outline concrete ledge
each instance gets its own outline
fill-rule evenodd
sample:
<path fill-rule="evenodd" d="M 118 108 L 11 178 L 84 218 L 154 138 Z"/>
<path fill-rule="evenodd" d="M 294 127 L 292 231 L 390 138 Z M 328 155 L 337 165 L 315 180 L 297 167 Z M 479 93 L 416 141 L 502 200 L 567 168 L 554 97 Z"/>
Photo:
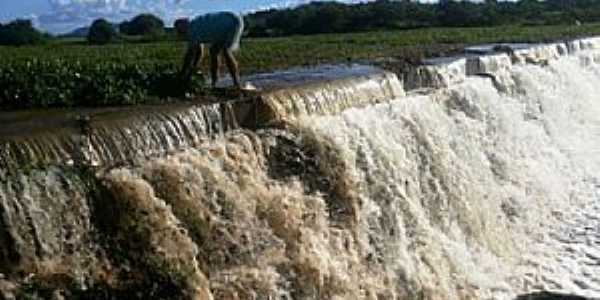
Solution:
<path fill-rule="evenodd" d="M 106 110 L 85 110 L 78 113 L 70 111 L 50 111 L 51 117 L 35 116 L 12 123 L 1 130 L 0 141 L 0 170 L 8 170 L 52 164 L 78 164 L 98 166 L 104 166 L 166 152 L 197 144 L 203 139 L 207 139 L 219 134 L 226 128 L 236 126 L 223 117 L 223 109 L 227 104 L 211 104 L 207 105 L 176 105 L 168 107 L 151 106 L 126 108 L 118 111 Z"/>
<path fill-rule="evenodd" d="M 0 129 L 0 172 L 51 164 L 71 164 L 89 166 L 107 167 L 157 155 L 161 155 L 187 147 L 193 147 L 226 131 L 241 128 L 255 128 L 305 115 L 318 114 L 335 114 L 352 107 L 358 107 L 391 100 L 405 95 L 402 86 L 395 74 L 374 67 L 353 65 L 355 66 L 330 66 L 277 73 L 255 75 L 252 82 L 264 91 L 252 96 L 216 103 L 185 103 L 161 106 L 147 106 L 115 108 L 70 110 L 50 110 L 34 112 L 14 112 L 0 113 L 0 120 L 6 125 Z"/>
<path fill-rule="evenodd" d="M 335 114 L 352 107 L 361 107 L 366 105 L 388 101 L 405 95 L 402 85 L 394 73 L 378 70 L 367 74 L 313 83 L 295 87 L 275 90 L 262 94 L 257 108 L 260 118 L 256 122 L 265 124 L 275 121 L 283 121 L 301 116 Z"/>
<path fill-rule="evenodd" d="M 461 82 L 468 76 L 486 76 L 500 81 L 507 80 L 506 76 L 514 65 L 523 64 L 535 64 L 544 65 L 563 56 L 576 54 L 581 56 L 582 64 L 587 65 L 600 61 L 600 53 L 586 53 L 584 51 L 600 49 L 600 37 L 591 37 L 562 42 L 543 44 L 491 44 L 467 47 L 463 55 L 454 57 L 425 60 L 422 65 L 409 72 L 405 77 L 404 85 L 406 90 L 434 89 L 445 88 Z"/>

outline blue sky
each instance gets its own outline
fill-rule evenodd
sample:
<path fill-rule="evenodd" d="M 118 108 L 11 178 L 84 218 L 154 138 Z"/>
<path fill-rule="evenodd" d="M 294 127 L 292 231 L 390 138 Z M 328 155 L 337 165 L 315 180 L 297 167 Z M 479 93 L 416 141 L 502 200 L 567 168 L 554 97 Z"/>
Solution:
<path fill-rule="evenodd" d="M 195 15 L 213 11 L 229 10 L 243 13 L 250 11 L 274 7 L 291 6 L 309 2 L 309 0 L 0 0 L 0 23 L 17 18 L 25 18 L 32 19 L 37 27 L 53 33 L 59 33 L 66 32 L 78 27 L 90 24 L 92 20 L 101 17 L 105 18 L 111 21 L 120 21 L 142 12 L 149 12 L 161 16 L 168 24 L 178 17 Z M 346 0 L 340 2 L 360 2 L 352 0 Z"/>

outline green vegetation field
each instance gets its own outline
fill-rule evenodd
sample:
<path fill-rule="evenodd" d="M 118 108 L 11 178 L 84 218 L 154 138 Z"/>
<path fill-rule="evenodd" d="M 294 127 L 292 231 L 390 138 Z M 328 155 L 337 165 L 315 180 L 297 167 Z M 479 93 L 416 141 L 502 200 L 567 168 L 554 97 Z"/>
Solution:
<path fill-rule="evenodd" d="M 0 47 L 0 109 L 20 109 L 36 107 L 61 107 L 123 105 L 156 102 L 175 101 L 191 95 L 200 95 L 208 93 L 199 77 L 187 85 L 175 76 L 185 50 L 185 42 L 126 43 L 101 46 L 90 46 L 78 41 L 53 41 L 43 46 Z M 588 24 L 579 26 L 494 27 L 488 28 L 442 28 L 339 34 L 248 39 L 243 40 L 239 58 L 243 74 L 261 72 L 298 66 L 366 60 L 389 57 L 413 61 L 422 57 L 446 55 L 464 45 L 495 42 L 542 42 L 560 39 L 600 34 L 600 24 Z"/>

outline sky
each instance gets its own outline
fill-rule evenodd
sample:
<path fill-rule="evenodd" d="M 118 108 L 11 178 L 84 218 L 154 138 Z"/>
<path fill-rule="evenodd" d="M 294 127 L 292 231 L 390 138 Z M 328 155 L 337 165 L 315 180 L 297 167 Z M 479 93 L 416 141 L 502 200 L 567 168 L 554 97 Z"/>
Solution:
<path fill-rule="evenodd" d="M 156 14 L 165 20 L 166 24 L 171 24 L 173 20 L 179 17 L 188 17 L 212 11 L 232 11 L 242 13 L 258 10 L 279 7 L 292 6 L 309 2 L 309 0 L 0 0 L 0 22 L 4 23 L 17 18 L 32 19 L 36 27 L 52 33 L 64 33 L 79 27 L 88 25 L 95 19 L 101 17 L 113 22 L 121 21 L 143 12 Z M 362 2 L 357 0 L 340 0 L 340 2 Z"/>

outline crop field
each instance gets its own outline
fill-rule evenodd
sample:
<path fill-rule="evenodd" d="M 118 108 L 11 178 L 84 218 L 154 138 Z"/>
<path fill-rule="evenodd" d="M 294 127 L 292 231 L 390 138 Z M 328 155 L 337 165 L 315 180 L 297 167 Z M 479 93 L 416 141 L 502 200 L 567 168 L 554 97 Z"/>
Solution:
<path fill-rule="evenodd" d="M 42 46 L 12 47 L 0 47 L 0 109 L 22 109 L 44 107 L 89 107 L 169 102 L 210 93 L 199 76 L 188 83 L 183 83 L 176 77 L 185 49 L 185 42 L 168 41 L 149 43 L 126 43 L 101 46 L 90 46 L 81 41 L 65 40 L 56 40 Z M 337 34 L 242 40 L 242 50 L 238 55 L 243 74 L 257 73 L 296 66 L 363 61 L 392 57 L 415 62 L 424 57 L 442 56 L 454 53 L 465 45 L 495 42 L 542 42 L 560 39 L 600 34 L 600 24 L 588 24 L 580 26 L 493 27 L 489 28 L 435 28 L 408 30 Z M 208 70 L 204 60 L 203 70 Z"/>

